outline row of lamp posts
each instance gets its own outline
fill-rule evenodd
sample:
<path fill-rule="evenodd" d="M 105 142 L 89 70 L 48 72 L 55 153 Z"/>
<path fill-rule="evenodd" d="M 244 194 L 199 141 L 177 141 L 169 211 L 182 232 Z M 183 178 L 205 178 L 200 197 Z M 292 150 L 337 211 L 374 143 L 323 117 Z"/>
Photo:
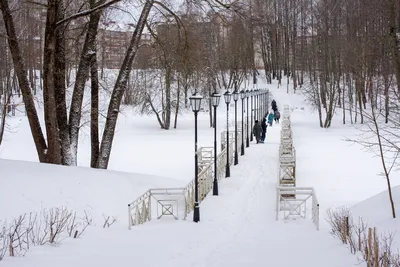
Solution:
<path fill-rule="evenodd" d="M 260 120 L 265 114 L 268 101 L 267 95 L 268 91 L 259 89 L 245 90 L 238 91 L 237 82 L 235 82 L 235 89 L 231 94 L 228 89 L 223 95 L 226 104 L 227 116 L 226 147 L 227 151 L 225 177 L 230 177 L 230 167 L 229 160 L 230 156 L 229 147 L 229 106 L 232 96 L 235 103 L 235 144 L 234 165 L 238 164 L 238 151 L 237 146 L 238 142 L 237 137 L 238 132 L 237 121 L 237 102 L 241 97 L 242 109 L 242 121 L 241 134 L 242 138 L 241 143 L 241 155 L 245 155 L 245 141 L 248 148 L 250 143 L 253 139 L 252 133 L 253 121 L 253 115 L 255 120 Z M 197 122 L 198 112 L 200 112 L 202 96 L 195 92 L 189 99 L 195 119 L 195 195 L 193 219 L 194 222 L 200 222 L 200 212 L 198 194 L 198 164 L 197 141 L 198 137 L 197 126 Z M 218 195 L 217 159 L 217 108 L 219 104 L 221 95 L 215 92 L 210 95 L 214 113 L 214 173 L 213 188 L 213 195 Z M 246 99 L 247 124 L 246 129 L 246 142 L 244 139 L 244 100 Z M 251 127 L 250 140 L 249 138 L 249 97 L 251 104 Z M 253 102 L 255 106 L 253 110 Z"/>

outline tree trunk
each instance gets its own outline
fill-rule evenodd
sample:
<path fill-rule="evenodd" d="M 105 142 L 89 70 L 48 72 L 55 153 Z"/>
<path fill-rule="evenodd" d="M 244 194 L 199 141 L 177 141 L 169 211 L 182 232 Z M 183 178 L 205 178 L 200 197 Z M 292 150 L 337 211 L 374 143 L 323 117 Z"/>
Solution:
<path fill-rule="evenodd" d="M 9 7 L 8 0 L 0 0 L 0 8 L 3 14 L 3 18 L 5 27 L 7 32 L 9 48 L 12 56 L 14 68 L 18 78 L 19 86 L 22 91 L 22 95 L 32 135 L 36 148 L 40 162 L 48 162 L 47 155 L 47 147 L 46 143 L 39 120 L 35 106 L 34 101 L 29 83 L 27 72 L 25 66 L 23 59 L 21 55 L 20 45 L 16 34 L 13 17 L 11 11 Z"/>
<path fill-rule="evenodd" d="M 56 29 L 56 45 L 54 55 L 54 97 L 56 105 L 57 122 L 59 134 L 59 144 L 61 151 L 61 163 L 64 165 L 73 165 L 74 162 L 72 158 L 70 146 L 70 140 L 68 122 L 66 102 L 66 86 L 65 82 L 66 74 L 65 47 L 65 39 L 64 35 L 65 27 L 61 26 Z M 57 11 L 57 21 L 63 20 L 64 16 L 64 7 L 62 1 L 58 1 L 56 7 Z"/>
<path fill-rule="evenodd" d="M 98 67 L 96 51 L 96 46 L 97 45 L 93 44 L 93 52 L 92 57 L 90 63 L 91 63 L 90 67 L 91 71 L 91 125 L 90 129 L 91 135 L 91 168 L 98 168 L 99 151 L 100 147 L 99 136 L 99 120 L 98 116 L 99 110 L 99 94 L 98 71 Z"/>
<path fill-rule="evenodd" d="M 385 105 L 385 123 L 388 123 L 389 115 L 389 109 L 390 111 L 389 102 L 389 97 L 390 99 L 389 91 L 390 85 L 388 77 L 386 73 L 384 75 L 384 87 Z"/>
<path fill-rule="evenodd" d="M 73 156 L 74 164 L 75 166 L 77 163 L 77 153 L 79 134 L 81 116 L 82 111 L 82 107 L 85 85 L 87 79 L 89 74 L 89 70 L 93 56 L 96 52 L 93 50 L 96 46 L 96 39 L 98 31 L 98 27 L 101 16 L 101 10 L 90 14 L 90 18 L 88 28 L 85 39 L 81 55 L 72 97 L 71 104 L 69 119 L 69 127 L 71 148 L 71 152 Z M 98 5 L 103 4 L 106 0 L 101 0 L 97 3 L 91 0 L 91 9 Z"/>
<path fill-rule="evenodd" d="M 176 130 L 177 126 L 178 117 L 180 105 L 180 93 L 181 89 L 179 80 L 178 78 L 177 93 L 176 103 L 175 110 L 174 127 Z"/>
<path fill-rule="evenodd" d="M 6 123 L 7 111 L 7 106 L 10 102 L 11 96 L 11 94 L 8 94 L 8 96 L 4 95 L 4 101 L 1 115 L 0 132 L 0 145 L 2 144 L 5 128 Z"/>
<path fill-rule="evenodd" d="M 343 76 L 343 81 L 342 98 L 342 104 L 343 120 L 343 124 L 346 124 L 346 113 L 345 96 L 345 90 L 346 86 L 345 81 L 345 76 Z"/>
<path fill-rule="evenodd" d="M 268 27 L 264 26 L 262 27 L 261 28 L 261 33 L 260 37 L 261 43 L 261 53 L 264 66 L 265 74 L 268 85 L 272 83 L 271 72 L 271 60 L 269 59 L 270 49 L 270 40 L 268 37 L 268 32 L 266 28 Z"/>
<path fill-rule="evenodd" d="M 57 120 L 57 109 L 55 97 L 55 80 L 54 82 L 56 68 L 55 65 L 55 56 L 57 43 L 56 32 L 57 10 L 60 0 L 48 0 L 46 24 L 44 49 L 43 72 L 44 75 L 43 79 L 44 87 L 43 91 L 44 107 L 44 112 L 46 129 L 48 146 L 48 163 L 61 164 L 61 157 L 60 138 Z"/>
<path fill-rule="evenodd" d="M 140 39 L 149 14 L 155 0 L 148 0 L 146 1 L 134 32 L 129 46 L 118 76 L 112 93 L 108 110 L 106 122 L 101 143 L 99 162 L 99 168 L 107 169 L 111 152 L 112 144 L 114 137 L 117 120 L 122 97 L 126 89 L 127 82 L 129 78 L 129 74 L 132 67 L 132 64 L 138 49 Z"/>
<path fill-rule="evenodd" d="M 167 62 L 166 70 L 165 83 L 165 114 L 164 129 L 167 130 L 170 128 L 171 116 L 171 85 L 172 75 L 172 71 L 171 67 L 170 67 Z"/>
<path fill-rule="evenodd" d="M 390 42 L 392 50 L 392 59 L 394 67 L 394 71 L 396 76 L 397 88 L 398 93 L 400 96 L 400 29 L 396 27 L 396 23 L 395 4 L 394 0 L 388 0 L 389 6 L 389 32 Z"/>
<path fill-rule="evenodd" d="M 383 147 L 384 145 L 382 142 L 378 120 L 375 112 L 375 108 L 372 102 L 371 103 L 372 118 L 378 143 L 381 161 L 385 176 L 387 184 L 389 198 L 390 206 L 391 206 L 392 218 L 396 218 L 395 206 L 392 194 L 392 190 L 390 178 L 390 169 L 388 170 L 386 166 L 385 157 L 385 151 L 383 151 Z"/>

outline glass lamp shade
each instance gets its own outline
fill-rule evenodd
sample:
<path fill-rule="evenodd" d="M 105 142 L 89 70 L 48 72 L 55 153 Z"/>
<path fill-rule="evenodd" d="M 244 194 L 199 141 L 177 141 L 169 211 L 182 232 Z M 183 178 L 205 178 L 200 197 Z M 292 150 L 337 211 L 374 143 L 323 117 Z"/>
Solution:
<path fill-rule="evenodd" d="M 231 95 L 232 97 L 231 93 L 229 93 L 228 89 L 224 94 L 225 103 L 228 104 L 229 104 L 231 100 Z"/>
<path fill-rule="evenodd" d="M 236 89 L 233 93 L 233 97 L 234 101 L 237 101 L 239 98 L 239 94 L 237 90 Z"/>
<path fill-rule="evenodd" d="M 200 110 L 201 106 L 201 101 L 203 97 L 195 92 L 189 99 L 190 99 L 190 102 L 192 109 L 193 112 L 198 112 Z"/>
<path fill-rule="evenodd" d="M 213 107 L 218 107 L 220 100 L 221 95 L 215 92 L 211 94 L 211 103 Z"/>
<path fill-rule="evenodd" d="M 250 91 L 248 90 L 245 91 L 246 98 L 248 98 L 250 95 Z"/>
<path fill-rule="evenodd" d="M 241 90 L 240 93 L 241 99 L 244 99 L 246 96 L 246 94 L 244 90 Z"/>

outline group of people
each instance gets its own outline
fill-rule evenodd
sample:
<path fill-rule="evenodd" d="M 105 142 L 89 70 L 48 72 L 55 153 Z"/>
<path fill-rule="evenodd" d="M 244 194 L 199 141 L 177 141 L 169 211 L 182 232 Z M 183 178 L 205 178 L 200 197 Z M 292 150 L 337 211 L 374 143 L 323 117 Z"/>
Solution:
<path fill-rule="evenodd" d="M 280 116 L 280 112 L 278 111 L 277 104 L 275 100 L 272 100 L 271 106 L 272 110 L 264 116 L 261 125 L 258 120 L 255 120 L 255 124 L 253 127 L 253 133 L 256 139 L 257 144 L 258 143 L 264 143 L 266 136 L 267 129 L 268 125 L 271 126 L 273 125 L 273 121 L 274 121 L 279 124 Z"/>

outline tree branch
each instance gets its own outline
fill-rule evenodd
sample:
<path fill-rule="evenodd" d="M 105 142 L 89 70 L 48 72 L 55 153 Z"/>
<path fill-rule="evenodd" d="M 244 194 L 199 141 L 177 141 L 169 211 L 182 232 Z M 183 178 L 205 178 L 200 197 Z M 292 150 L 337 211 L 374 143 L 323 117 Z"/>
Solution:
<path fill-rule="evenodd" d="M 77 18 L 89 15 L 92 13 L 97 11 L 108 7 L 112 5 L 121 1 L 122 0 L 111 0 L 111 1 L 100 5 L 94 8 L 77 13 L 61 20 L 56 23 L 57 27 L 64 23 Z"/>

